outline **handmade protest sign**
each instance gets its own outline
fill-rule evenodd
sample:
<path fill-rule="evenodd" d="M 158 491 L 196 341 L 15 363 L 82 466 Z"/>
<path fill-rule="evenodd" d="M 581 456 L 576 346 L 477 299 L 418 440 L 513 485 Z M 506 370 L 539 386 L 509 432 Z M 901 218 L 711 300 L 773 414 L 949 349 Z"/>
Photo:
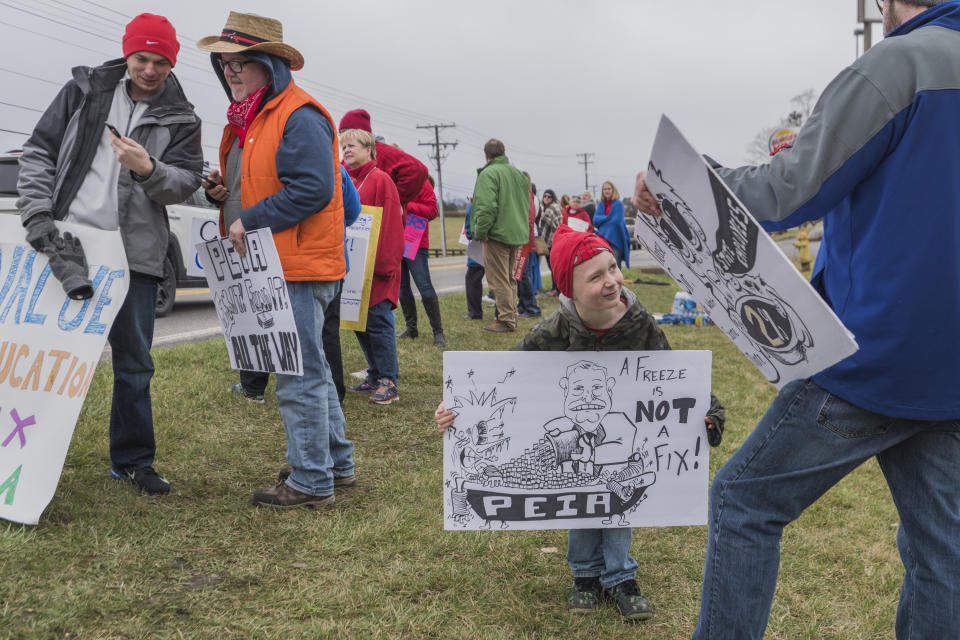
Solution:
<path fill-rule="evenodd" d="M 368 309 L 382 216 L 382 208 L 364 205 L 356 221 L 346 229 L 346 247 L 349 270 L 342 286 L 340 307 L 341 329 L 359 331 L 365 331 Z"/>
<path fill-rule="evenodd" d="M 853 336 L 746 209 L 665 115 L 661 120 L 648 167 L 647 184 L 659 203 L 663 216 L 638 215 L 634 233 L 647 250 L 686 291 L 704 308 L 710 317 L 769 380 L 779 388 L 794 379 L 809 377 L 854 353 L 858 348 Z"/>
<path fill-rule="evenodd" d="M 705 351 L 633 351 L 625 352 L 444 352 L 444 406 L 457 414 L 453 425 L 444 434 L 443 483 L 444 529 L 536 529 L 698 525 L 706 523 L 709 453 L 704 418 L 710 403 L 711 352 Z"/>
<path fill-rule="evenodd" d="M 246 255 L 241 259 L 227 238 L 218 238 L 196 246 L 224 334 L 232 368 L 243 370 L 302 375 L 303 369 L 299 339 L 280 260 L 270 228 L 263 228 L 245 232 Z"/>
<path fill-rule="evenodd" d="M 428 220 L 413 214 L 405 213 L 405 226 L 404 233 L 405 245 L 403 258 L 414 259 L 420 246 L 421 240 L 428 227 Z"/>
<path fill-rule="evenodd" d="M 200 278 L 205 277 L 204 269 L 200 261 L 199 255 L 198 246 L 209 241 L 219 238 L 219 225 L 217 219 L 210 219 L 197 216 L 191 220 L 191 240 L 187 245 L 194 248 L 193 256 L 188 259 L 185 255 L 184 260 L 187 276 Z"/>
<path fill-rule="evenodd" d="M 47 257 L 30 248 L 18 216 L 0 215 L 0 402 L 0 517 L 20 523 L 35 525 L 55 493 L 71 437 L 109 331 L 127 293 L 129 278 L 125 253 L 119 233 L 59 222 L 60 232 L 70 232 L 79 238 L 86 251 L 94 294 L 89 300 L 70 300 L 51 273 Z"/>

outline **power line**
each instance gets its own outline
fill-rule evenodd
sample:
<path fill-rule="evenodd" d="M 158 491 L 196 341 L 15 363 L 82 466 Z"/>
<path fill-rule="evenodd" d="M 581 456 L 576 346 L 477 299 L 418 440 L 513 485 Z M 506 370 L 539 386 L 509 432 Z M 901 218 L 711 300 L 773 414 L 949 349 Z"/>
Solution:
<path fill-rule="evenodd" d="M 18 108 L 35 112 L 43 113 L 42 109 L 35 108 L 17 104 L 0 101 L 0 105 Z"/>

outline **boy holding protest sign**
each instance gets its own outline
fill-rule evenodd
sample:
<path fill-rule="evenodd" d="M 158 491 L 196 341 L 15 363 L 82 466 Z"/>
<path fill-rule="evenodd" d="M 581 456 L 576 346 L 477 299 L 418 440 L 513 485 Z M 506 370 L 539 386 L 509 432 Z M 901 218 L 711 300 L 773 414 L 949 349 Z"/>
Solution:
<path fill-rule="evenodd" d="M 550 258 L 556 284 L 562 295 L 560 308 L 535 326 L 514 349 L 529 351 L 588 351 L 657 350 L 670 349 L 667 339 L 655 321 L 631 291 L 623 288 L 623 278 L 608 242 L 595 234 L 576 231 L 562 224 L 556 232 Z M 574 584 L 568 598 L 568 609 L 575 614 L 597 609 L 604 594 L 613 599 L 624 619 L 643 620 L 652 617 L 652 608 L 640 591 L 635 579 L 637 563 L 630 555 L 632 528 L 612 528 L 607 529 L 573 529 L 569 531 L 567 558 L 574 576 Z M 721 439 L 726 411 L 712 395 L 710 408 L 705 419 L 708 441 L 716 447 Z M 456 413 L 446 410 L 441 402 L 435 414 L 440 433 L 453 424 Z"/>

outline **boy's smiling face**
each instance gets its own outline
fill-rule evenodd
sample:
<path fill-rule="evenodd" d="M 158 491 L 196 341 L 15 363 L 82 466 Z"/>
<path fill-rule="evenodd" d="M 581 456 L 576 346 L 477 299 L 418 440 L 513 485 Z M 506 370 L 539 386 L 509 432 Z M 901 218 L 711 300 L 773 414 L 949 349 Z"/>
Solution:
<path fill-rule="evenodd" d="M 613 310 L 619 306 L 623 282 L 623 276 L 612 253 L 608 251 L 603 251 L 588 260 L 574 267 L 572 277 L 572 298 L 578 305 L 588 309 L 603 310 Z"/>

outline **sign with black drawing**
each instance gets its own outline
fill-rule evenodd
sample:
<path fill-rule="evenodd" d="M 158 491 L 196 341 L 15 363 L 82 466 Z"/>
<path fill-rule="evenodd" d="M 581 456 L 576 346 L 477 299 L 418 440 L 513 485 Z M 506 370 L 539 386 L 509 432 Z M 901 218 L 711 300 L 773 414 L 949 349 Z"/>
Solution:
<path fill-rule="evenodd" d="M 747 210 L 665 115 L 661 120 L 647 172 L 648 189 L 657 197 L 663 216 L 638 215 L 634 233 L 642 244 L 678 283 L 693 296 L 710 317 L 769 380 L 779 388 L 791 380 L 809 377 L 854 353 L 858 348 L 853 336 Z"/>
<path fill-rule="evenodd" d="M 444 404 L 457 415 L 453 424 L 444 434 L 443 484 L 444 529 L 549 529 L 697 525 L 706 524 L 709 453 L 704 418 L 710 403 L 711 352 L 705 351 L 622 352 L 444 352 Z"/>
<path fill-rule="evenodd" d="M 197 245 L 198 253 L 224 333 L 232 369 L 303 375 L 302 359 L 298 334 L 279 256 L 270 230 L 266 228 L 249 231 L 243 236 L 247 254 L 241 259 L 227 238 L 219 238 Z"/>

